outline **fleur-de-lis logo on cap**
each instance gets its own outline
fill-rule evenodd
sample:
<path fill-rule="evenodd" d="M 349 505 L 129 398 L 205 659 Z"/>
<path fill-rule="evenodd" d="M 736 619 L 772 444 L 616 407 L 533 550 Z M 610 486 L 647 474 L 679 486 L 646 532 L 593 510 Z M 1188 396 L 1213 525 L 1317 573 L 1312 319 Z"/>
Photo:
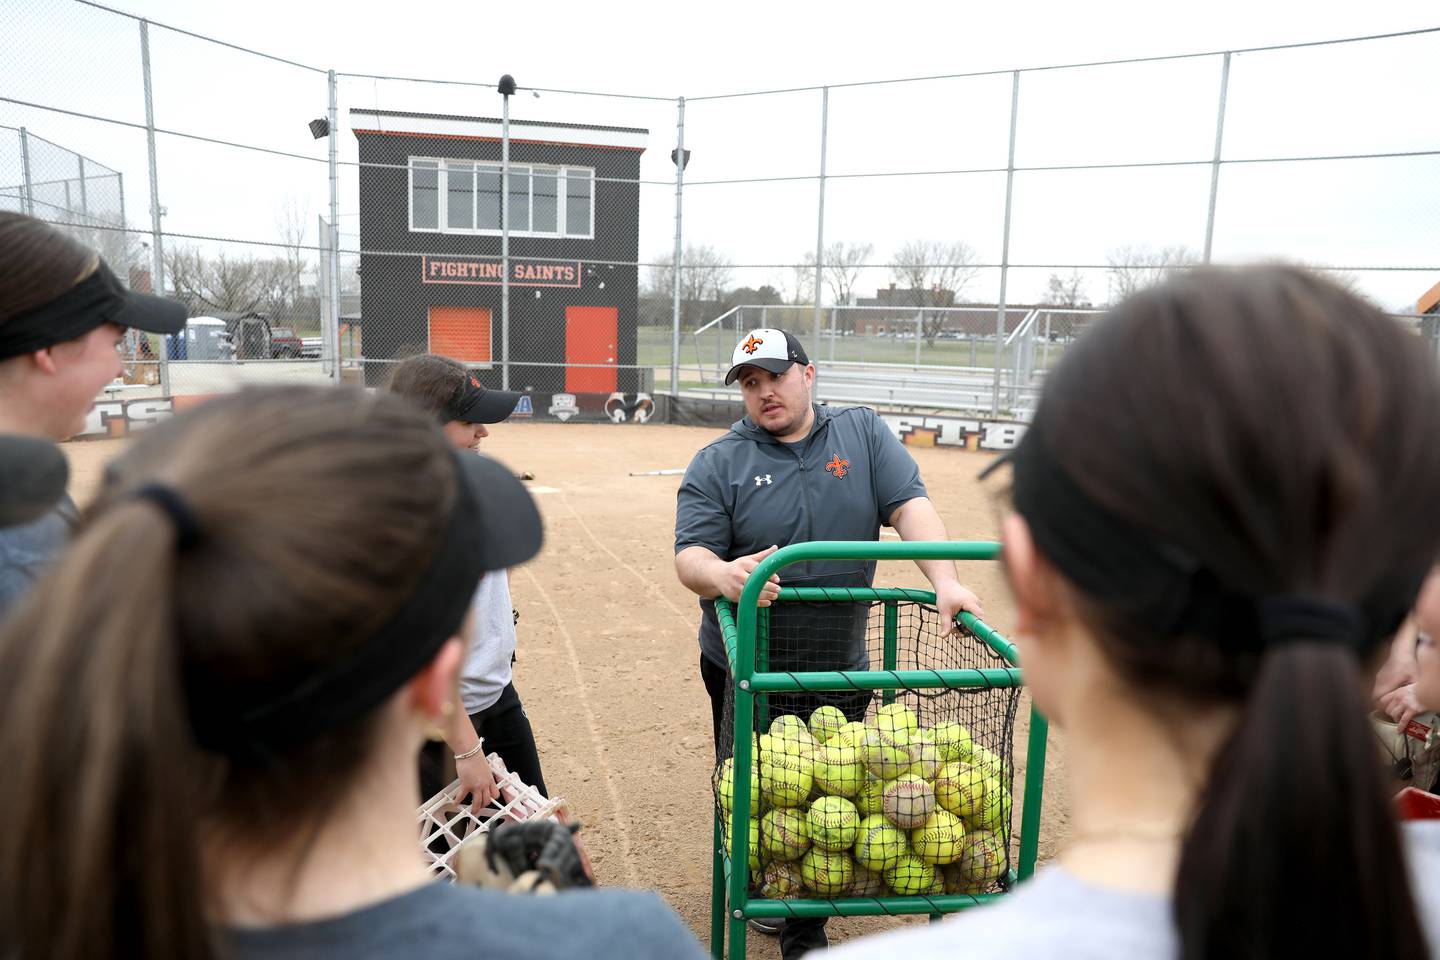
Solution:
<path fill-rule="evenodd" d="M 757 338 L 752 333 L 741 348 L 747 355 L 753 355 L 761 344 L 763 344 L 763 339 Z"/>

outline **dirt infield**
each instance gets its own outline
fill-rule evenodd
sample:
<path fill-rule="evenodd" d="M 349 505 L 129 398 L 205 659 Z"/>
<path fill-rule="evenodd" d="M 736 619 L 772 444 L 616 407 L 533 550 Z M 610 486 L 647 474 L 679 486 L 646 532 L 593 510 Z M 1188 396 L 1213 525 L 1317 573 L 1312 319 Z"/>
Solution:
<path fill-rule="evenodd" d="M 516 681 L 536 731 L 547 782 L 582 822 L 591 858 L 603 884 L 656 888 L 705 942 L 708 938 L 711 828 L 709 705 L 698 674 L 696 599 L 675 580 L 671 560 L 675 495 L 680 476 L 630 478 L 629 472 L 685 467 L 694 452 L 719 431 L 662 425 L 502 424 L 483 449 L 512 467 L 536 475 L 531 485 L 545 517 L 547 540 L 541 557 L 512 573 L 512 594 L 521 613 Z M 996 514 L 975 480 L 989 455 L 933 449 L 913 449 L 931 496 L 955 539 L 989 539 L 995 535 Z M 72 489 L 82 503 L 93 494 L 105 462 L 122 448 L 123 440 L 67 443 L 72 466 Z M 1052 730 L 1041 856 L 1048 859 L 1065 827 L 1067 804 L 1059 780 L 1064 748 Z M 962 564 L 961 577 L 983 597 L 988 621 L 1007 632 L 1012 615 L 996 563 Z M 880 564 L 877 585 L 926 586 L 913 564 Z M 832 942 L 896 924 L 898 920 L 854 920 L 831 923 Z M 1016 828 L 1024 763 L 1027 701 L 1016 733 Z M 779 956 L 773 939 L 752 934 L 749 955 L 759 958 Z"/>

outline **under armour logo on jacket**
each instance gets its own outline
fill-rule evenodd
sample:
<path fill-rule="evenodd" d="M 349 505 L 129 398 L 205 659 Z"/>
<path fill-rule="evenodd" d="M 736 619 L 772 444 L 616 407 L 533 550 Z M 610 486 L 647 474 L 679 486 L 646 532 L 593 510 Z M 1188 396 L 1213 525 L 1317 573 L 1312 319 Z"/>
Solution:
<path fill-rule="evenodd" d="M 825 471 L 831 473 L 837 478 L 843 478 L 847 473 L 851 463 L 837 454 L 832 457 L 832 461 L 828 462 L 824 467 Z"/>
<path fill-rule="evenodd" d="M 768 474 L 762 477 L 758 475 L 754 477 L 756 487 L 757 486 L 772 484 L 772 476 Z"/>

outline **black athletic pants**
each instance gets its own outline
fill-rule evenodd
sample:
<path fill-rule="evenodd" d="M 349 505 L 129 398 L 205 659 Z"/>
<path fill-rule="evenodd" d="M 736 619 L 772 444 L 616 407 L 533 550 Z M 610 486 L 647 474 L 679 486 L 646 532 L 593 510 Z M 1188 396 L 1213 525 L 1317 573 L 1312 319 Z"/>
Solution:
<path fill-rule="evenodd" d="M 810 713 L 822 705 L 828 704 L 838 706 L 850 721 L 863 721 L 874 691 L 803 694 L 769 694 L 766 716 L 757 716 L 756 731 L 763 734 L 774 717 L 794 713 L 808 722 Z M 730 684 L 728 670 L 701 654 L 700 662 L 701 676 L 711 701 L 713 730 L 717 757 L 730 754 L 733 744 L 724 744 L 722 739 L 729 732 L 723 730 L 725 708 Z M 786 920 L 780 934 L 781 958 L 799 957 L 807 950 L 823 942 L 826 921 L 823 917 Z"/>
<path fill-rule="evenodd" d="M 485 753 L 497 753 L 510 771 L 548 797 L 532 729 L 513 682 L 506 686 L 498 701 L 490 707 L 469 717 L 476 733 L 485 740 Z M 422 798 L 427 800 L 453 781 L 453 763 L 448 743 L 425 743 L 420 762 Z"/>

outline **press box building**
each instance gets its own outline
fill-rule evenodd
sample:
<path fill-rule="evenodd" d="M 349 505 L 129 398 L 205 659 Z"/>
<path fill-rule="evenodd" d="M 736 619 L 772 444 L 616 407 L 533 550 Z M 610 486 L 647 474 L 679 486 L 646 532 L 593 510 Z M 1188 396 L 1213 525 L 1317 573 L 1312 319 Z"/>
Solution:
<path fill-rule="evenodd" d="M 351 123 L 359 147 L 360 272 L 366 360 L 386 360 L 424 351 L 450 356 L 471 366 L 487 386 L 501 386 L 501 121 L 493 118 L 351 109 Z M 649 132 L 644 129 L 514 120 L 510 124 L 510 291 L 509 334 L 510 388 L 534 392 L 537 408 L 549 394 L 586 395 L 641 391 L 636 364 L 640 158 Z M 366 363 L 366 383 L 383 382 L 391 363 Z"/>

